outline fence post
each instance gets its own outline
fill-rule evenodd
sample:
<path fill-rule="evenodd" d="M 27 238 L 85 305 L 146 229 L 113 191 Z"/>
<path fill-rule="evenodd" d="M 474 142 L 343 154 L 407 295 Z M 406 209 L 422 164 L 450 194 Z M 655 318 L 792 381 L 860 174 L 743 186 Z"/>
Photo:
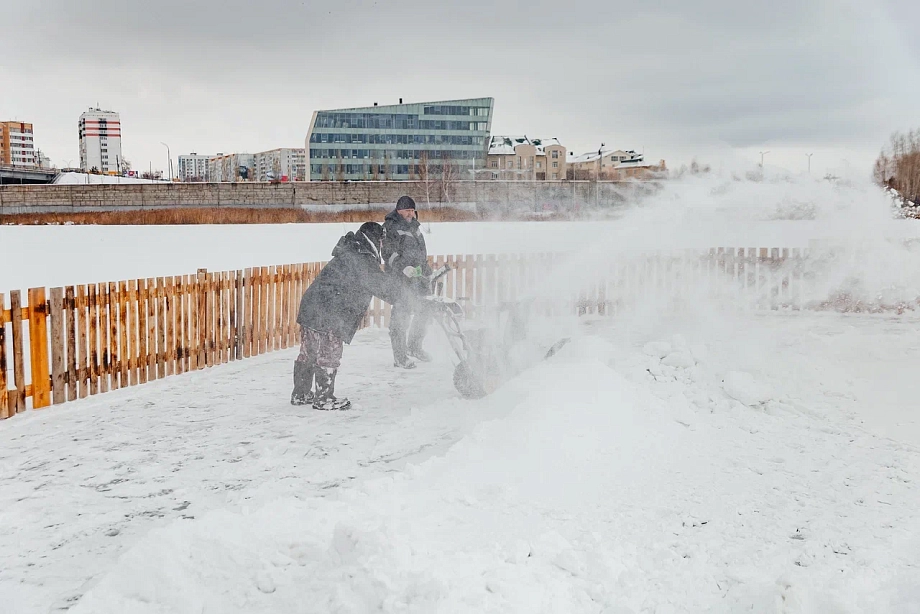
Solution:
<path fill-rule="evenodd" d="M 7 360 L 6 356 L 5 309 L 5 303 L 4 294 L 0 292 L 0 418 L 7 418 L 11 417 L 12 413 L 9 409 L 9 395 L 7 389 Z"/>
<path fill-rule="evenodd" d="M 39 409 L 50 405 L 50 384 L 47 323 L 47 306 L 44 288 L 33 288 L 28 290 L 29 304 L 29 323 L 30 351 L 32 383 L 33 409 Z"/>
<path fill-rule="evenodd" d="M 51 346 L 52 402 L 59 405 L 65 401 L 65 384 L 64 373 L 65 369 L 64 320 L 63 287 L 51 288 L 50 295 Z"/>

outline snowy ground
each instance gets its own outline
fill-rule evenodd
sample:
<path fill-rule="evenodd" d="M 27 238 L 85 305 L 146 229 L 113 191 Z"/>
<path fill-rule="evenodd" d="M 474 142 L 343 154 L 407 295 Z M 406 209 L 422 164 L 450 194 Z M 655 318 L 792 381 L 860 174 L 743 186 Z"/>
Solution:
<path fill-rule="evenodd" d="M 920 415 L 915 408 L 920 386 L 913 372 L 920 356 L 920 317 L 766 314 L 684 321 L 595 320 L 555 325 L 575 338 L 559 355 L 526 371 L 484 401 L 460 401 L 450 385 L 450 364 L 437 330 L 430 335 L 437 361 L 410 373 L 391 369 L 385 331 L 364 331 L 347 350 L 338 388 L 356 402 L 354 411 L 329 414 L 288 406 L 290 352 L 282 352 L 22 416 L 0 425 L 0 589 L 9 612 L 141 613 L 258 612 L 916 612 L 920 606 Z"/>
<path fill-rule="evenodd" d="M 737 612 L 835 614 L 920 612 L 920 378 L 920 315 L 847 315 L 809 312 L 757 313 L 727 309 L 733 302 L 698 291 L 688 302 L 665 287 L 639 298 L 614 318 L 537 322 L 540 342 L 570 335 L 574 340 L 548 361 L 523 351 L 514 359 L 534 363 L 485 400 L 461 401 L 451 385 L 452 364 L 438 330 L 429 335 L 437 360 L 410 373 L 392 369 L 386 332 L 362 331 L 346 352 L 338 388 L 356 403 L 352 412 L 324 413 L 288 405 L 292 352 L 284 351 L 22 415 L 0 423 L 0 613 L 68 611 L 78 614 L 214 614 L 288 612 L 602 612 L 606 614 Z M 831 298 L 844 293 L 869 305 L 885 296 L 913 305 L 920 293 L 920 250 L 902 240 L 920 230 L 918 224 L 891 221 L 890 202 L 876 187 L 806 179 L 753 183 L 717 176 L 669 182 L 653 202 L 616 222 L 433 225 L 427 237 L 433 253 L 570 252 L 570 262 L 532 291 L 561 296 L 631 250 L 705 246 L 817 247 L 806 274 L 818 276 L 817 294 Z M 0 290 L 62 284 L 323 259 L 348 225 L 294 225 L 275 227 L 0 227 Z"/>

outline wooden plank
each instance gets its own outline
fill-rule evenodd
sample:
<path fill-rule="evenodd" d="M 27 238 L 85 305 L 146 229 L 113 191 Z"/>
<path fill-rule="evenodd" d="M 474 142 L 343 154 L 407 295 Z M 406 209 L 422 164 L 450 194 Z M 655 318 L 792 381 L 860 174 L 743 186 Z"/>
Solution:
<path fill-rule="evenodd" d="M 76 321 L 78 333 L 76 358 L 77 362 L 78 397 L 82 399 L 87 397 L 89 392 L 88 345 L 88 333 L 87 314 L 88 301 L 85 285 L 81 285 L 76 288 Z"/>
<path fill-rule="evenodd" d="M 158 287 L 154 278 L 147 278 L 146 283 L 147 309 L 147 356 L 146 360 L 148 381 L 153 381 L 158 379 L 157 366 L 157 325 Z"/>
<path fill-rule="evenodd" d="M 223 342 L 224 346 L 222 362 L 226 363 L 230 361 L 232 355 L 234 342 L 232 333 L 233 325 L 233 315 L 235 311 L 235 307 L 233 275 L 233 271 L 225 271 L 223 274 L 223 305 L 224 327 Z"/>
<path fill-rule="evenodd" d="M 147 368 L 148 360 L 147 337 L 148 339 L 147 290 L 147 281 L 144 279 L 137 279 L 137 349 L 135 353 L 137 358 L 137 380 L 139 384 L 145 384 L 148 380 L 148 373 Z"/>
<path fill-rule="evenodd" d="M 66 400 L 71 401 L 78 399 L 77 384 L 78 378 L 77 359 L 76 303 L 74 286 L 67 286 L 65 289 L 64 304 L 66 333 L 65 331 L 66 354 L 65 384 L 67 388 Z"/>
<path fill-rule="evenodd" d="M 228 348 L 229 330 L 229 305 L 227 299 L 228 295 L 227 286 L 227 271 L 217 272 L 218 295 L 218 324 L 217 329 L 218 337 L 216 363 L 223 364 L 227 362 L 227 357 L 226 353 Z"/>
<path fill-rule="evenodd" d="M 263 354 L 271 350 L 271 340 L 272 291 L 273 287 L 272 282 L 272 267 L 262 267 L 261 272 L 262 281 L 261 291 L 261 324 L 260 353 Z"/>
<path fill-rule="evenodd" d="M 188 371 L 194 371 L 198 369 L 199 352 L 198 345 L 199 341 L 198 324 L 198 281 L 197 274 L 188 278 L 188 297 L 187 301 L 188 327 L 188 336 L 186 341 L 188 356 Z"/>
<path fill-rule="evenodd" d="M 5 419 L 10 417 L 15 414 L 15 409 L 10 407 L 10 396 L 8 391 L 7 376 L 8 363 L 7 359 L 6 340 L 6 321 L 12 317 L 5 312 L 5 301 L 4 294 L 0 292 L 0 419 Z"/>
<path fill-rule="evenodd" d="M 273 310 L 273 267 L 262 267 L 262 274 L 262 336 L 260 346 L 261 353 L 266 353 L 272 350 L 271 341 L 271 337 L 273 330 L 272 324 Z"/>
<path fill-rule="evenodd" d="M 253 299 L 252 274 L 252 268 L 246 268 L 243 272 L 243 307 L 240 324 L 241 329 L 240 332 L 242 339 L 242 358 L 248 358 L 251 356 Z"/>
<path fill-rule="evenodd" d="M 291 268 L 289 264 L 282 267 L 281 281 L 281 314 L 280 347 L 285 348 L 290 347 L 290 335 L 291 323 L 290 318 L 292 298 L 291 295 Z"/>
<path fill-rule="evenodd" d="M 31 288 L 28 292 L 30 314 L 29 321 L 30 357 L 32 384 L 33 409 L 39 409 L 51 405 L 51 383 L 49 367 L 47 317 L 48 308 L 46 300 L 46 293 L 44 288 Z"/>
<path fill-rule="evenodd" d="M 276 350 L 281 348 L 282 308 L 282 266 L 275 266 L 273 270 L 272 278 L 273 282 L 273 293 L 272 318 L 271 323 L 272 329 L 272 333 L 269 346 L 269 351 Z"/>
<path fill-rule="evenodd" d="M 66 398 L 65 367 L 66 362 L 65 353 L 65 335 L 66 329 L 64 317 L 64 290 L 61 286 L 50 290 L 49 310 L 51 335 L 51 403 L 60 404 L 65 402 Z"/>
<path fill-rule="evenodd" d="M 89 336 L 87 350 L 87 363 L 89 387 L 89 395 L 96 395 L 99 391 L 99 368 L 100 356 L 98 326 L 98 313 L 99 309 L 97 288 L 96 284 L 88 284 L 88 306 L 87 315 Z"/>
<path fill-rule="evenodd" d="M 166 341 L 166 302 L 165 277 L 157 277 L 156 282 L 157 287 L 156 298 L 156 370 L 158 379 L 166 378 L 166 356 L 167 352 Z"/>
<path fill-rule="evenodd" d="M 128 340 L 128 325 L 127 321 L 128 303 L 128 288 L 127 281 L 121 280 L 118 284 L 118 310 L 119 316 L 118 323 L 119 339 L 118 364 L 120 387 L 124 388 L 129 386 L 129 376 L 130 348 Z"/>
<path fill-rule="evenodd" d="M 231 324 L 231 360 L 239 360 L 242 356 L 241 351 L 242 349 L 240 320 L 243 309 L 243 288 L 242 283 L 243 279 L 241 270 L 235 270 L 232 276 L 232 296 L 230 320 Z"/>
<path fill-rule="evenodd" d="M 262 315 L 263 311 L 262 302 L 262 268 L 254 267 L 252 281 L 252 297 L 253 301 L 252 314 L 252 342 L 251 355 L 256 356 L 262 354 Z"/>
<path fill-rule="evenodd" d="M 164 343 L 162 352 L 164 365 L 164 372 L 166 376 L 174 375 L 176 366 L 175 361 L 175 310 L 174 277 L 169 276 L 164 278 L 163 296 L 164 314 L 164 333 L 163 335 Z"/>
<path fill-rule="evenodd" d="M 120 311 L 119 305 L 120 301 L 120 294 L 117 282 L 109 282 L 109 330 L 110 334 L 109 339 L 109 349 L 110 353 L 109 370 L 111 377 L 110 385 L 112 390 L 122 387 L 120 379 L 120 369 L 121 355 L 119 347 L 119 331 L 118 322 Z"/>
<path fill-rule="evenodd" d="M 207 293 L 208 288 L 207 279 L 207 269 L 199 269 L 197 273 L 197 309 L 198 357 L 197 368 L 201 369 L 207 366 Z"/>
<path fill-rule="evenodd" d="M 99 315 L 97 324 L 98 328 L 99 344 L 99 363 L 98 367 L 99 383 L 98 391 L 103 394 L 109 390 L 109 381 L 108 376 L 109 372 L 110 356 L 108 344 L 108 285 L 100 282 L 97 286 L 97 299 Z"/>
<path fill-rule="evenodd" d="M 184 275 L 175 277 L 176 333 L 175 344 L 176 366 L 176 372 L 180 374 L 185 373 L 188 369 L 188 354 L 187 350 L 188 328 L 188 311 L 187 306 L 188 276 Z"/>
<path fill-rule="evenodd" d="M 207 296 L 207 336 L 208 340 L 207 347 L 207 365 L 212 366 L 217 365 L 217 352 L 216 350 L 218 338 L 219 320 L 218 308 L 219 303 L 218 298 L 218 287 L 215 277 L 215 273 L 209 272 L 207 278 L 207 285 L 208 289 Z"/>
<path fill-rule="evenodd" d="M 138 362 L 137 313 L 138 294 L 137 289 L 137 280 L 128 280 L 125 287 L 124 300 L 125 306 L 124 310 L 125 316 L 126 344 L 123 353 L 123 360 L 127 373 L 127 386 L 135 386 L 138 382 L 138 371 L 137 366 Z"/>

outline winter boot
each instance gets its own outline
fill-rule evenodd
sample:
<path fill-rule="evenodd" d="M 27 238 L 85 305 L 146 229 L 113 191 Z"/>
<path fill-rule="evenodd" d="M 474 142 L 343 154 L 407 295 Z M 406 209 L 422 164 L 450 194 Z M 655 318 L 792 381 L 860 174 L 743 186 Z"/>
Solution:
<path fill-rule="evenodd" d="M 405 369 L 412 369 L 416 367 L 416 365 L 408 356 L 405 339 L 404 339 L 403 335 L 395 334 L 391 329 L 391 338 L 394 360 L 394 366 Z"/>
<path fill-rule="evenodd" d="M 408 348 L 408 355 L 422 362 L 430 362 L 432 359 L 431 355 L 422 349 L 420 345 L 413 345 Z"/>
<path fill-rule="evenodd" d="M 314 396 L 313 391 L 314 367 L 306 362 L 295 361 L 293 372 L 294 389 L 291 396 L 291 404 L 297 406 L 302 406 L 307 405 L 313 402 Z"/>
<path fill-rule="evenodd" d="M 334 395 L 334 389 L 337 370 L 333 369 L 315 368 L 316 388 L 316 392 L 313 402 L 313 408 L 319 410 L 345 410 L 351 408 L 351 402 L 345 398 L 336 398 Z"/>

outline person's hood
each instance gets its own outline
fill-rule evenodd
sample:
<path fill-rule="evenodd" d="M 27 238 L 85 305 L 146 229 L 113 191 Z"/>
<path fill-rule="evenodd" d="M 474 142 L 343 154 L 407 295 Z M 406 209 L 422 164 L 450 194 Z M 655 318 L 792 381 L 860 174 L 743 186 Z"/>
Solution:
<path fill-rule="evenodd" d="M 379 257 L 364 236 L 357 236 L 354 232 L 350 231 L 340 238 L 332 251 L 332 256 L 335 257 L 341 255 L 346 252 L 352 252 L 368 256 L 379 262 Z"/>

